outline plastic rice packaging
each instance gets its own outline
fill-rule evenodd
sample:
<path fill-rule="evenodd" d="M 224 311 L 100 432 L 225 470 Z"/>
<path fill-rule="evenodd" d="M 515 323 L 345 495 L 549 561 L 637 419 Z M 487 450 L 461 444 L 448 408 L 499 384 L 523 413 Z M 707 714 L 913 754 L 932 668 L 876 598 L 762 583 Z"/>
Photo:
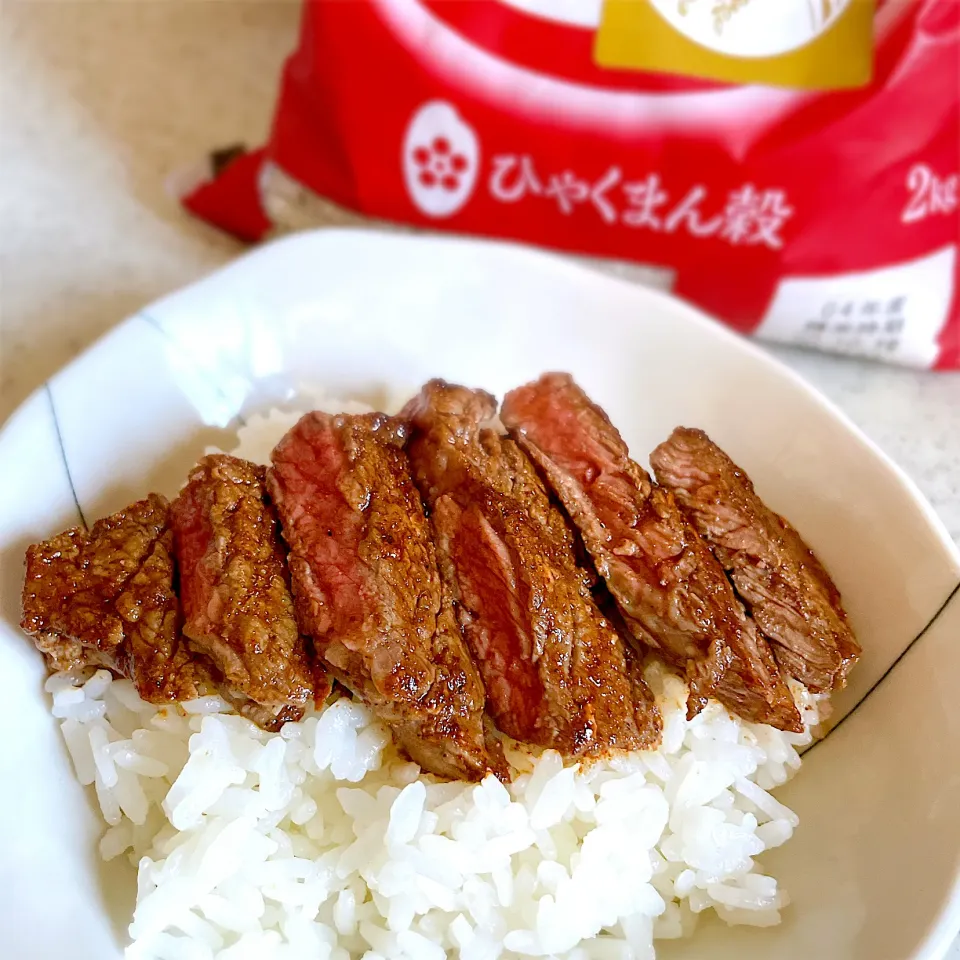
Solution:
<path fill-rule="evenodd" d="M 299 46 L 287 61 L 269 143 L 262 150 L 226 152 L 182 200 L 191 211 L 251 241 L 279 231 L 364 217 L 409 226 L 514 240 L 641 265 L 643 277 L 745 332 L 770 340 L 921 367 L 960 368 L 960 4 L 955 0 L 305 0 Z"/>

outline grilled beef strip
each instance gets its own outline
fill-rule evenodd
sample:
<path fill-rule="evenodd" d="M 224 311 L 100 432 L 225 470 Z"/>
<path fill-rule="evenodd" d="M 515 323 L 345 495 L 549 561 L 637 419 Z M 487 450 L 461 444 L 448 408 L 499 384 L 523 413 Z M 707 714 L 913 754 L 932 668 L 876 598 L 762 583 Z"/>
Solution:
<path fill-rule="evenodd" d="M 687 712 L 693 717 L 712 696 L 746 720 L 798 732 L 803 729 L 800 715 L 766 643 L 739 603 L 726 576 L 668 490 L 654 484 L 647 473 L 629 457 L 627 446 L 603 410 L 593 403 L 568 374 L 551 373 L 506 395 L 500 417 L 517 442 L 539 468 L 579 530 L 598 571 L 608 585 L 640 650 L 652 648 L 684 675 L 691 689 Z"/>
<path fill-rule="evenodd" d="M 567 757 L 655 747 L 660 741 L 660 715 L 637 669 L 629 671 L 622 641 L 591 599 L 589 575 L 576 566 L 571 533 L 526 456 L 511 440 L 483 424 L 496 414 L 496 401 L 488 394 L 434 380 L 400 414 L 412 423 L 408 448 L 415 480 L 430 510 L 442 576 L 452 592 L 466 640 L 479 666 L 486 687 L 488 709 L 501 730 L 517 740 L 557 749 Z"/>
<path fill-rule="evenodd" d="M 453 615 L 451 599 L 441 582 L 429 526 L 404 453 L 405 427 L 401 421 L 378 414 L 335 416 L 314 412 L 303 417 L 275 448 L 266 484 L 281 517 L 299 622 L 336 678 L 363 700 L 390 726 L 409 755 L 431 773 L 453 778 L 480 779 L 490 770 L 502 776 L 506 769 L 498 741 L 488 737 L 484 728 L 484 689 Z"/>
<path fill-rule="evenodd" d="M 324 668 L 312 664 L 297 626 L 286 566 L 286 552 L 281 543 L 275 510 L 266 498 L 264 467 L 230 456 L 219 454 L 205 457 L 192 469 L 188 481 L 170 508 L 180 575 L 180 595 L 184 620 L 183 631 L 195 649 L 207 655 L 222 676 L 222 694 L 242 713 L 262 727 L 273 728 L 303 716 L 304 707 L 314 698 L 321 702 L 330 693 L 331 681 Z"/>
<path fill-rule="evenodd" d="M 88 666 L 104 667 L 133 680 L 142 699 L 155 703 L 192 699 L 214 691 L 216 678 L 211 663 L 193 654 L 181 636 L 179 609 L 174 584 L 173 534 L 169 527 L 169 505 L 163 497 L 154 494 L 97 523 L 88 531 L 78 526 L 27 549 L 22 628 L 33 637 L 52 671 Z"/>
<path fill-rule="evenodd" d="M 651 460 L 659 482 L 671 490 L 728 573 L 763 634 L 773 642 L 773 651 L 782 669 L 816 693 L 842 688 L 861 651 L 842 608 L 839 592 L 825 569 L 794 528 L 762 502 L 747 474 L 700 430 L 679 428 L 652 455 Z"/>

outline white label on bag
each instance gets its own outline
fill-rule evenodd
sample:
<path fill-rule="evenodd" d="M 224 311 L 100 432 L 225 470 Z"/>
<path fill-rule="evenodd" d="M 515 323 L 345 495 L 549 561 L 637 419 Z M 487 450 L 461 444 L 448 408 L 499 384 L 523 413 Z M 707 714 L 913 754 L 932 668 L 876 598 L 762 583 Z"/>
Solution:
<path fill-rule="evenodd" d="M 480 157 L 480 147 L 475 131 L 462 120 L 453 105 L 436 99 L 425 104 L 415 113 L 407 129 L 403 146 L 403 171 L 408 192 L 412 201 L 421 212 L 433 218 L 449 217 L 461 209 L 472 193 L 477 179 Z"/>
<path fill-rule="evenodd" d="M 782 280 L 766 315 L 755 333 L 764 339 L 913 366 L 931 367 L 938 354 L 937 339 L 947 320 L 954 293 L 957 246 L 952 245 L 929 256 L 875 270 L 828 277 L 797 277 Z"/>
<path fill-rule="evenodd" d="M 850 0 L 822 0 L 813 3 L 808 0 L 778 0 L 774 3 L 700 2 L 693 0 L 651 0 L 653 7 L 673 28 L 703 47 L 736 57 L 767 57 L 785 53 L 808 44 L 832 26 L 849 5 Z"/>

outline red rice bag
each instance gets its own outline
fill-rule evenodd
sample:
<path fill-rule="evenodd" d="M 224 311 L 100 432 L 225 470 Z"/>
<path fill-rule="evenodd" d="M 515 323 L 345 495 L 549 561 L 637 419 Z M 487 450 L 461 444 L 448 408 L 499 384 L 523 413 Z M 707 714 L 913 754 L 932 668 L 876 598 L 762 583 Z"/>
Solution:
<path fill-rule="evenodd" d="M 183 200 L 190 209 L 251 241 L 275 230 L 348 219 L 347 210 L 397 223 L 514 240 L 642 264 L 653 281 L 740 329 L 763 338 L 920 367 L 960 368 L 960 187 L 960 3 L 951 0 L 762 0 L 306 0 L 299 46 L 286 65 L 271 138 L 265 150 L 233 161 Z"/>

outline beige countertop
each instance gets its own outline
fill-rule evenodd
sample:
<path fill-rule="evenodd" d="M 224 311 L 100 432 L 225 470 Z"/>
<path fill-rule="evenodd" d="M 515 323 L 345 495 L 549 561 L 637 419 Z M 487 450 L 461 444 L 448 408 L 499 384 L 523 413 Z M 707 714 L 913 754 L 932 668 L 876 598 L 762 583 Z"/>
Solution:
<path fill-rule="evenodd" d="M 0 118 L 0 187 L 3 192 L 3 229 L 0 245 L 2 296 L 0 303 L 1 420 L 47 377 L 100 334 L 145 303 L 225 263 L 242 249 L 238 243 L 184 214 L 165 191 L 164 180 L 174 170 L 194 162 L 214 146 L 243 140 L 258 142 L 266 136 L 281 63 L 295 41 L 299 7 L 293 2 L 208 2 L 204 0 L 89 0 L 3 0 L 0 16 L 3 103 Z"/>
<path fill-rule="evenodd" d="M 164 190 L 165 177 L 214 148 L 240 140 L 258 144 L 266 135 L 281 64 L 294 42 L 300 8 L 287 0 L 0 0 L 0 211 L 0 422 L 50 375 L 104 331 L 151 300 L 225 263 L 242 249 L 237 243 L 185 215 Z M 919 373 L 778 349 L 777 354 L 836 402 L 917 482 L 960 543 L 960 376 Z M 960 960 L 960 943 L 949 956 Z"/>

